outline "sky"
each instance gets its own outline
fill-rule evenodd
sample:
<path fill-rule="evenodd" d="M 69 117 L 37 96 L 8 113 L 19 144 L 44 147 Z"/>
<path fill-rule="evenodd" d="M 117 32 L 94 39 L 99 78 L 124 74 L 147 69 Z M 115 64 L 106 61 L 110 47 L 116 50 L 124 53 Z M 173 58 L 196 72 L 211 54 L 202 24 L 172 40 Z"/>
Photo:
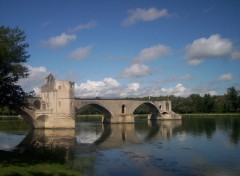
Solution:
<path fill-rule="evenodd" d="M 26 33 L 26 41 L 29 45 L 28 52 L 31 56 L 26 64 L 29 69 L 30 77 L 18 81 L 25 91 L 34 90 L 39 93 L 39 87 L 43 85 L 44 79 L 51 72 L 57 80 L 67 80 L 75 82 L 75 93 L 77 97 L 106 97 L 110 98 L 156 96 L 172 95 L 185 97 L 194 94 L 203 94 L 220 95 L 226 93 L 226 89 L 233 86 L 240 91 L 240 1 L 236 0 L 119 0 L 50 0 L 0 0 L 0 25 L 13 27 L 17 26 Z"/>

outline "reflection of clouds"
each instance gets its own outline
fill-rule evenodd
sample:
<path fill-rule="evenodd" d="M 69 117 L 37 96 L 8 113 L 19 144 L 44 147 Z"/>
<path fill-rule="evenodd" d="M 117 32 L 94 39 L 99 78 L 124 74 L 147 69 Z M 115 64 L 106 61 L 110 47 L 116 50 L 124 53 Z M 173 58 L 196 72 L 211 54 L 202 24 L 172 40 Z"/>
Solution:
<path fill-rule="evenodd" d="M 178 133 L 177 137 L 179 141 L 185 141 L 187 138 L 187 136 L 185 132 L 181 133 Z"/>
<path fill-rule="evenodd" d="M 76 135 L 77 143 L 92 143 L 96 141 L 101 135 L 101 133 L 97 134 L 92 131 L 82 131 L 81 133 Z"/>
<path fill-rule="evenodd" d="M 9 134 L 1 132 L 0 133 L 0 150 L 4 150 L 9 151 L 13 150 L 23 139 L 26 136 L 24 135 L 17 135 Z"/>
<path fill-rule="evenodd" d="M 162 169 L 156 169 L 157 166 L 157 168 L 162 167 L 163 163 L 163 159 L 155 156 L 154 153 L 150 152 L 147 152 L 143 150 L 139 150 L 141 151 L 129 152 L 131 151 L 126 151 L 124 152 L 128 157 L 134 163 L 135 167 L 140 169 L 141 171 L 141 175 L 149 175 L 154 176 L 165 175 L 169 175 Z"/>
<path fill-rule="evenodd" d="M 136 133 L 137 137 L 141 140 L 145 140 L 144 139 L 146 135 L 146 132 L 142 132 L 136 131 Z"/>

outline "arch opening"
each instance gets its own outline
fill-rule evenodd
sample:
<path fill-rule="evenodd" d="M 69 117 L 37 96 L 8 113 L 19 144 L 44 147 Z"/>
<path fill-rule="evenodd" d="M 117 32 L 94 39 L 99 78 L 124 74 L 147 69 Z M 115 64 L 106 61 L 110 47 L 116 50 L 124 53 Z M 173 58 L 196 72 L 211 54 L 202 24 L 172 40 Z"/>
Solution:
<path fill-rule="evenodd" d="M 104 107 L 98 104 L 94 103 L 90 103 L 78 108 L 76 108 L 76 114 L 77 118 L 80 117 L 79 119 L 86 120 L 95 120 L 100 121 L 99 115 L 100 117 L 101 115 L 101 121 L 104 122 L 109 123 L 111 120 L 111 112 Z M 89 117 L 87 116 L 92 115 Z"/>
<path fill-rule="evenodd" d="M 122 113 L 123 115 L 126 111 L 126 107 L 124 103 L 122 106 Z"/>
<path fill-rule="evenodd" d="M 158 116 L 162 116 L 161 115 L 157 107 L 151 103 L 147 102 L 144 103 L 140 105 L 134 110 L 133 114 L 138 115 L 145 115 L 146 118 L 151 119 L 157 119 Z"/>
<path fill-rule="evenodd" d="M 40 100 L 35 100 L 33 104 L 34 108 L 39 110 L 40 108 L 41 110 L 41 104 Z"/>

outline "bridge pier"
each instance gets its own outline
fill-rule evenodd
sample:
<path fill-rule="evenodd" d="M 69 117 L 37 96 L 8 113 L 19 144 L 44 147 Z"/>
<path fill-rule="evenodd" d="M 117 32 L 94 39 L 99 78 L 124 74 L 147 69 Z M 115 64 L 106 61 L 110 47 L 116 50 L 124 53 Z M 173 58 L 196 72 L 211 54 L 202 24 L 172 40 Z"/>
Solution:
<path fill-rule="evenodd" d="M 113 115 L 113 118 L 111 119 L 111 123 L 134 123 L 134 119 L 135 115 L 133 114 L 117 114 Z"/>
<path fill-rule="evenodd" d="M 75 128 L 75 119 L 74 119 L 70 117 L 49 117 L 45 115 L 42 115 L 37 118 L 34 128 L 41 129 L 68 129 Z"/>
<path fill-rule="evenodd" d="M 162 116 L 155 114 L 148 114 L 148 115 L 147 119 L 150 120 L 158 120 L 162 119 Z"/>
<path fill-rule="evenodd" d="M 135 118 L 134 114 L 113 114 L 115 115 L 107 114 L 103 114 L 102 117 L 102 122 L 105 123 L 134 123 L 134 116 Z"/>

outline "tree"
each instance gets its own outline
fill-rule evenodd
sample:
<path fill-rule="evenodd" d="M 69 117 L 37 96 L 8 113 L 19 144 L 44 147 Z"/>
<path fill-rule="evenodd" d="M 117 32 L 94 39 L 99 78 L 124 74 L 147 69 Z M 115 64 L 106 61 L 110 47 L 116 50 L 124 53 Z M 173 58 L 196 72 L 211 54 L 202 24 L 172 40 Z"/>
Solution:
<path fill-rule="evenodd" d="M 20 78 L 26 78 L 28 75 L 28 68 L 24 64 L 30 56 L 26 50 L 29 45 L 25 41 L 26 36 L 24 32 L 17 27 L 13 28 L 2 26 L 0 26 L 0 108 L 7 107 L 14 110 L 20 110 L 18 109 L 26 106 L 25 99 L 27 94 L 23 90 L 20 85 L 17 84 Z"/>
<path fill-rule="evenodd" d="M 214 104 L 214 102 L 210 94 L 205 94 L 203 98 L 203 112 L 205 113 L 209 113 L 213 112 Z"/>
<path fill-rule="evenodd" d="M 228 107 L 230 112 L 236 112 L 238 108 L 238 98 L 239 92 L 234 88 L 236 87 L 231 87 L 227 89 L 227 95 L 226 93 Z"/>
<path fill-rule="evenodd" d="M 199 113 L 203 111 L 203 106 L 202 97 L 198 94 L 191 94 L 189 98 L 191 101 L 191 103 L 192 111 L 196 113 Z"/>

